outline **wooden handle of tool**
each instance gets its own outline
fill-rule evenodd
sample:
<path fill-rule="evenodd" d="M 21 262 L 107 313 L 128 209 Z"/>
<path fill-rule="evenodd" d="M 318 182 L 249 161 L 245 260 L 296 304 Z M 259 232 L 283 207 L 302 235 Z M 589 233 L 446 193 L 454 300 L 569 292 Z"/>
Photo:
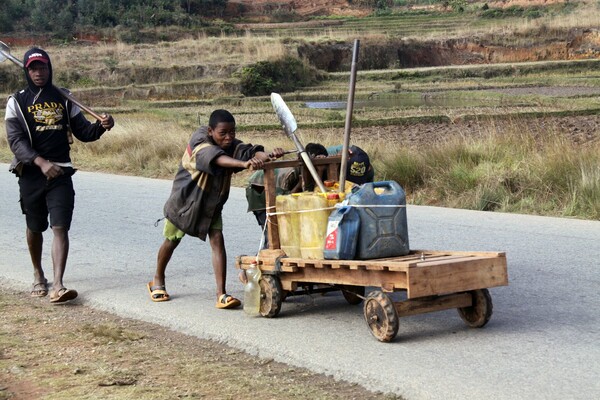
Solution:
<path fill-rule="evenodd" d="M 83 110 L 87 112 L 98 120 L 102 120 L 102 118 L 99 114 L 95 113 L 92 109 L 84 105 L 73 97 L 69 92 L 60 88 L 57 88 L 63 97 L 69 100 L 78 106 Z M 5 57 L 10 60 L 16 65 L 22 68 L 25 68 L 22 62 L 10 54 L 10 49 L 5 43 L 0 41 L 0 53 Z"/>
<path fill-rule="evenodd" d="M 103 117 L 102 117 L 90 108 L 84 105 L 76 99 L 68 92 L 64 89 L 58 88 L 62 96 L 69 100 L 91 115 L 98 120 L 102 120 Z"/>

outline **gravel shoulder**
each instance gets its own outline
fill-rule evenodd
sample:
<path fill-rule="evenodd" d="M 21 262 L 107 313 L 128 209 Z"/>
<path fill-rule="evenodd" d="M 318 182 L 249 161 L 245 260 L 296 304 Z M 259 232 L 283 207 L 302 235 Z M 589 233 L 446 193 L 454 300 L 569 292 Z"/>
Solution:
<path fill-rule="evenodd" d="M 242 351 L 217 343 L 175 332 L 158 325 L 122 318 L 78 304 L 51 305 L 46 298 L 32 298 L 27 293 L 17 292 L 2 285 L 0 289 L 0 400 L 17 399 L 120 399 L 125 398 L 148 399 L 346 399 L 400 399 L 396 396 L 370 392 L 360 386 L 270 360 L 250 356 Z"/>

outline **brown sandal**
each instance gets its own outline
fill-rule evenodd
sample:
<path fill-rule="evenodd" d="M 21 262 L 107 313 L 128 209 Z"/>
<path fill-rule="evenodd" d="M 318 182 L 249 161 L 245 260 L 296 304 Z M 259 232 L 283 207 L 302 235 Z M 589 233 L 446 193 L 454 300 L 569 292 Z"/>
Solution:
<path fill-rule="evenodd" d="M 48 295 L 48 290 L 47 279 L 44 279 L 44 282 L 40 282 L 32 284 L 31 297 L 40 297 L 38 298 L 44 297 Z"/>
<path fill-rule="evenodd" d="M 50 302 L 53 303 L 62 303 L 71 300 L 75 299 L 78 295 L 77 291 L 76 290 L 68 289 L 63 287 L 56 292 L 52 293 L 50 297 Z"/>

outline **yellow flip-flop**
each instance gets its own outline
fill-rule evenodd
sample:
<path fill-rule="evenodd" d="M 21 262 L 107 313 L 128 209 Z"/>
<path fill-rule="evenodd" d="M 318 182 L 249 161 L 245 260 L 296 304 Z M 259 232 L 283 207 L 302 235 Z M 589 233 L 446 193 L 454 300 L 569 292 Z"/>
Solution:
<path fill-rule="evenodd" d="M 221 297 L 220 295 L 216 304 L 216 308 L 223 309 L 230 309 L 235 308 L 240 306 L 241 304 L 240 300 L 237 299 L 227 294 L 222 294 Z"/>
<path fill-rule="evenodd" d="M 147 288 L 150 295 L 151 300 L 154 302 L 160 302 L 169 301 L 170 297 L 166 290 L 164 285 L 153 285 L 153 282 L 148 282 L 147 284 Z"/>

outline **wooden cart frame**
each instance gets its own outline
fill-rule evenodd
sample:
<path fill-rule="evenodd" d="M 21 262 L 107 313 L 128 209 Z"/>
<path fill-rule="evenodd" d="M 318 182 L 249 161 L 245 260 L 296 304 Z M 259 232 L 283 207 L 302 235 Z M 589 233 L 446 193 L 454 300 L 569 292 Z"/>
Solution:
<path fill-rule="evenodd" d="M 488 288 L 508 285 L 506 255 L 502 252 L 477 252 L 413 250 L 406 256 L 366 260 L 318 260 L 287 257 L 280 247 L 276 216 L 270 215 L 268 228 L 269 248 L 260 251 L 258 256 L 237 256 L 236 267 L 246 271 L 256 260 L 262 273 L 260 282 L 261 290 L 260 314 L 265 317 L 275 317 L 280 311 L 282 303 L 287 296 L 321 291 L 342 290 L 345 299 L 351 304 L 359 304 L 364 300 L 363 310 L 366 322 L 373 335 L 380 341 L 389 342 L 396 336 L 399 326 L 398 317 L 456 308 L 461 318 L 469 327 L 483 327 L 489 320 L 492 314 L 492 301 Z M 265 189 L 267 210 L 273 210 L 275 203 L 274 168 L 304 166 L 300 161 L 276 161 L 265 165 Z M 328 157 L 314 160 L 314 165 L 327 167 L 329 177 L 337 179 L 341 157 Z M 406 291 L 406 300 L 395 302 L 385 293 Z M 310 174 L 303 170 L 302 176 L 305 185 L 310 183 Z M 381 288 L 373 291 L 364 297 L 366 287 Z"/>

